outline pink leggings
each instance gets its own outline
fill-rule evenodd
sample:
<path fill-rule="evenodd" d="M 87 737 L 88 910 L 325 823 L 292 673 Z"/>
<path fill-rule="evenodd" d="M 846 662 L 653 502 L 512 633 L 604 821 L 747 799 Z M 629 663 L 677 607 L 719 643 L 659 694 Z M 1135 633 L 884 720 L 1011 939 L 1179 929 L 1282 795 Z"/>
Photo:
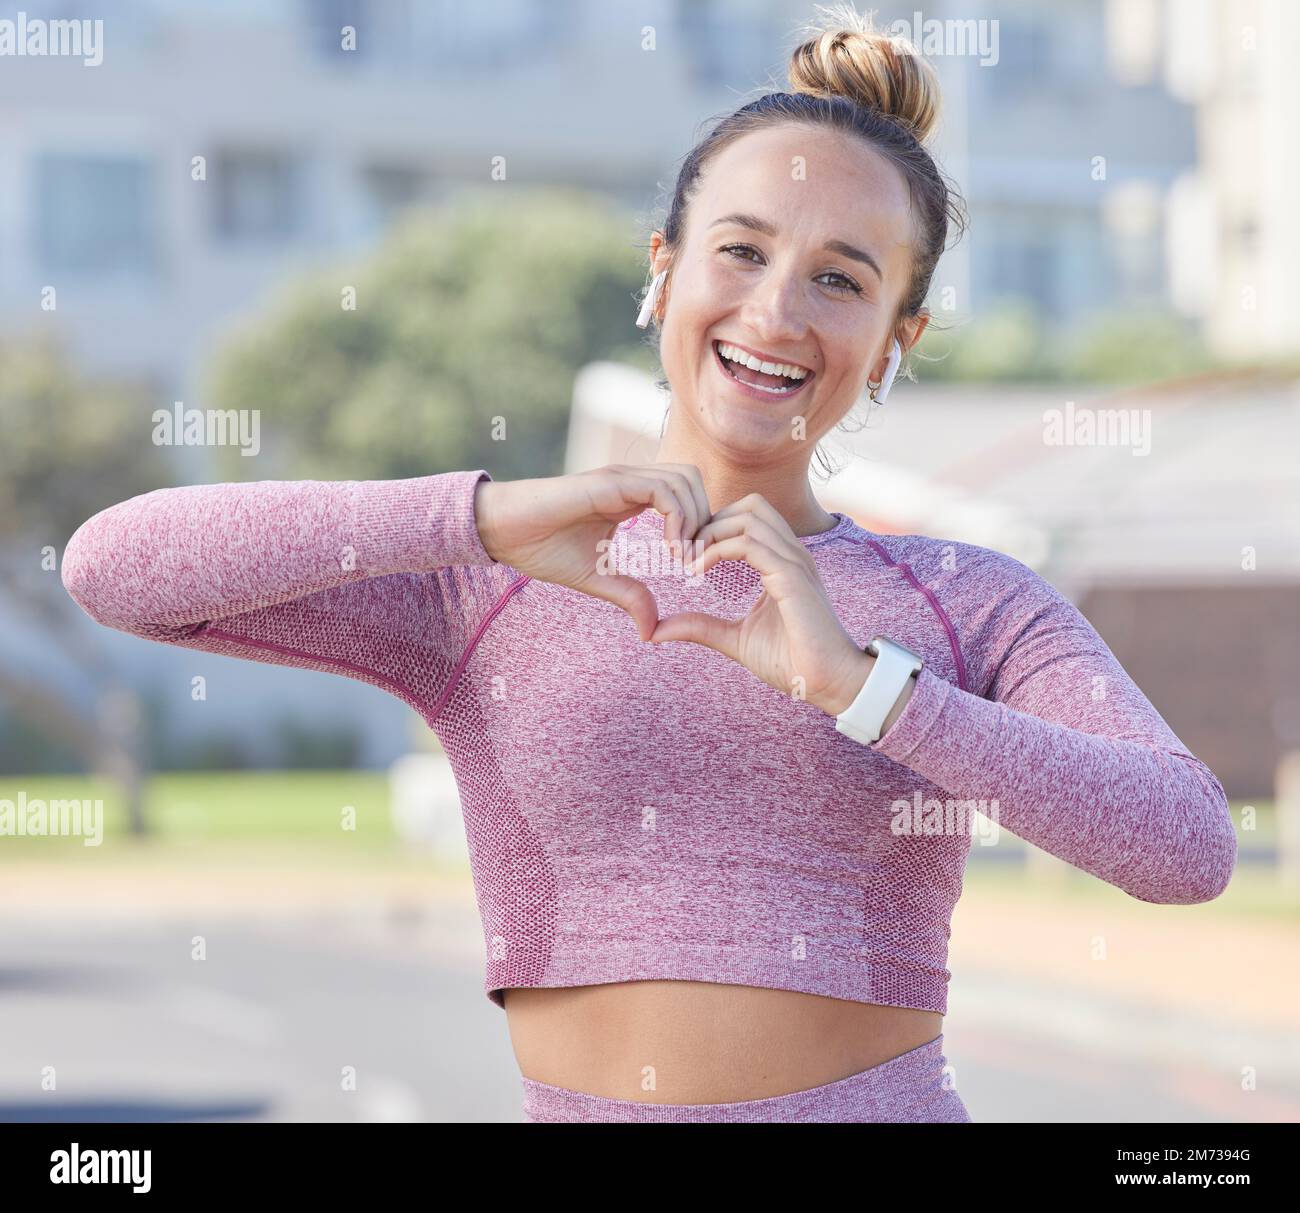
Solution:
<path fill-rule="evenodd" d="M 730 1103 L 686 1104 L 661 1104 L 614 1099 L 591 1095 L 523 1078 L 525 1123 L 620 1122 L 744 1122 L 971 1123 L 971 1119 L 949 1075 L 944 1075 L 943 1034 L 934 1040 L 857 1074 L 817 1087 L 778 1096 Z"/>

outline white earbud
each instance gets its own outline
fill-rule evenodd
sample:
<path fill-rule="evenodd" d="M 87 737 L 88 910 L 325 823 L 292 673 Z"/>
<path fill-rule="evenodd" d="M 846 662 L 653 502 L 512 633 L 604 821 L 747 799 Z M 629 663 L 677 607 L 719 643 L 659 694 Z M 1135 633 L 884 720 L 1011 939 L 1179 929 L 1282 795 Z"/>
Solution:
<path fill-rule="evenodd" d="M 660 272 L 654 279 L 640 310 L 636 322 L 637 326 L 643 328 L 647 327 L 656 305 L 662 285 L 666 277 L 667 270 Z"/>
<path fill-rule="evenodd" d="M 885 371 L 879 387 L 871 393 L 871 399 L 877 403 L 884 403 L 901 361 L 902 353 L 899 341 L 895 337 Z"/>

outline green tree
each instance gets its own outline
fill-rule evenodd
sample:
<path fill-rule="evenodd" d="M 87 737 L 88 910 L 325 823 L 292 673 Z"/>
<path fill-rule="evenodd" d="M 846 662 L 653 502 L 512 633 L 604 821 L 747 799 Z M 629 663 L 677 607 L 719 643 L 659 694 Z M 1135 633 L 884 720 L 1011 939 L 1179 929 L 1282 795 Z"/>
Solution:
<path fill-rule="evenodd" d="M 223 409 L 260 409 L 263 459 L 242 458 L 233 447 L 220 452 L 221 478 L 401 478 L 482 465 L 500 479 L 557 474 L 562 466 L 574 376 L 590 360 L 615 357 L 652 368 L 649 350 L 632 320 L 646 271 L 633 220 L 595 197 L 563 188 L 468 195 L 443 208 L 413 212 L 364 260 L 313 274 L 238 326 L 208 370 L 206 404 Z M 344 290 L 355 288 L 355 311 L 344 307 Z M 496 418 L 504 419 L 505 441 L 493 439 Z"/>
<path fill-rule="evenodd" d="M 1107 312 L 1078 327 L 1059 353 L 1061 376 L 1068 379 L 1098 381 L 1128 385 L 1160 382 L 1179 378 L 1215 368 L 1217 364 L 1191 322 L 1171 313 L 1157 310 Z"/>
<path fill-rule="evenodd" d="M 76 663 L 80 685 L 67 692 L 37 673 L 0 665 L 0 695 L 6 714 L 21 731 L 38 734 L 80 766 L 116 777 L 124 791 L 133 831 L 144 831 L 140 792 L 142 704 L 81 624 L 79 611 L 62 586 L 59 570 L 64 544 L 81 522 L 110 504 L 157 487 L 168 475 L 162 452 L 151 440 L 155 387 L 146 381 L 128 382 L 83 379 L 70 369 L 71 359 L 54 338 L 32 337 L 0 347 L 0 537 L 5 555 L 0 562 L 0 603 L 49 637 L 49 649 L 61 651 Z"/>
<path fill-rule="evenodd" d="M 1034 382 L 1055 378 L 1055 370 L 1049 355 L 1049 343 L 1037 313 L 1026 300 L 1005 297 L 994 301 L 972 321 L 951 325 L 939 318 L 944 327 L 938 330 L 931 327 L 924 332 L 915 352 L 915 374 L 921 386 L 929 381 Z"/>
<path fill-rule="evenodd" d="M 1210 354 L 1190 321 L 1160 309 L 1113 310 L 1087 317 L 1063 331 L 1045 325 L 1030 301 L 1020 298 L 1002 298 L 993 301 L 973 320 L 924 332 L 915 355 L 915 373 L 919 382 L 1047 382 L 1102 383 L 1128 386 L 1176 379 L 1222 366 Z"/>

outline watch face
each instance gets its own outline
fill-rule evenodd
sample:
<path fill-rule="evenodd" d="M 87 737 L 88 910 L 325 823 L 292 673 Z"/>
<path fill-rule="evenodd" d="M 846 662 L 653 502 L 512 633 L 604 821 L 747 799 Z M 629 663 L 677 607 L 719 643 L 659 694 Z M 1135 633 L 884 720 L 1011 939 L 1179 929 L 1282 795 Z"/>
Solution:
<path fill-rule="evenodd" d="M 880 643 L 886 644 L 897 650 L 919 666 L 923 664 L 923 657 L 906 646 L 882 636 L 873 637 L 866 649 L 869 654 L 876 657 L 880 657 Z"/>

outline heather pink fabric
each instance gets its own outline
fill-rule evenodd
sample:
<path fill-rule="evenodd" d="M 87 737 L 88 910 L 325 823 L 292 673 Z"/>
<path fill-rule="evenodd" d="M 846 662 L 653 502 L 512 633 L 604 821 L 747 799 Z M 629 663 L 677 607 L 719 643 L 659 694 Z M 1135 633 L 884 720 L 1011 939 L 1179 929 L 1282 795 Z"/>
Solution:
<path fill-rule="evenodd" d="M 948 933 L 972 839 L 965 829 L 936 830 L 945 801 L 985 801 L 1004 828 L 1146 902 L 1191 904 L 1217 897 L 1233 874 L 1238 844 L 1222 786 L 1156 712 L 1081 613 L 1041 577 L 1011 557 L 977 546 L 921 536 L 872 536 L 841 513 L 834 529 L 804 539 L 839 618 L 860 647 L 880 632 L 921 653 L 927 664 L 902 715 L 881 741 L 866 747 L 837 732 L 829 714 L 768 686 L 722 655 L 692 643 L 646 644 L 620 608 L 568 588 L 529 579 L 486 555 L 473 519 L 478 469 L 381 482 L 258 482 L 159 489 L 100 512 L 81 526 L 67 545 L 62 574 L 69 593 L 100 623 L 163 643 L 253 660 L 334 672 L 379 686 L 417 709 L 444 743 L 460 789 L 487 955 L 485 992 L 499 1006 L 503 988 L 674 979 L 745 984 L 946 1013 Z M 693 580 L 663 568 L 644 575 L 664 615 L 688 608 L 741 618 L 761 590 L 758 574 L 743 562 L 726 561 Z M 615 550 L 627 569 L 662 539 L 664 518 L 650 508 L 619 527 Z M 900 833 L 900 804 L 929 806 L 931 829 Z"/>
<path fill-rule="evenodd" d="M 594 1096 L 524 1078 L 524 1121 L 531 1123 L 723 1123 L 971 1123 L 971 1118 L 957 1090 L 943 1053 L 943 1035 L 872 1068 L 828 1084 L 774 1097 L 726 1103 L 696 1104 L 659 1104 Z"/>

